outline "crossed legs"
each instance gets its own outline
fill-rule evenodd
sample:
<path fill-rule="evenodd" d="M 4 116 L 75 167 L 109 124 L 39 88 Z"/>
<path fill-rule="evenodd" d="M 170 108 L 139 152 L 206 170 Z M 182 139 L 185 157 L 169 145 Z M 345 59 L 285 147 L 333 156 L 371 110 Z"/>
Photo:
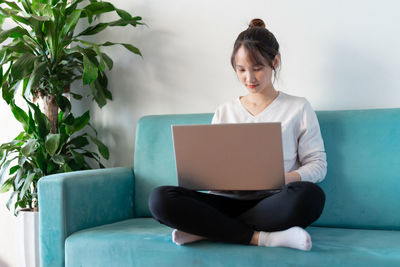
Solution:
<path fill-rule="evenodd" d="M 174 232 L 175 236 L 180 235 L 186 238 L 185 234 L 189 234 L 189 240 L 196 240 L 204 238 L 217 241 L 245 244 L 254 243 L 254 237 L 264 240 L 270 245 L 279 244 L 275 240 L 280 240 L 285 236 L 304 235 L 303 230 L 321 215 L 325 200 L 325 196 L 322 190 L 316 184 L 309 182 L 296 182 L 286 185 L 281 191 L 263 199 L 251 200 L 240 200 L 222 196 L 204 193 L 173 186 L 162 186 L 154 189 L 149 198 L 149 207 L 153 217 L 161 223 L 179 230 Z"/>

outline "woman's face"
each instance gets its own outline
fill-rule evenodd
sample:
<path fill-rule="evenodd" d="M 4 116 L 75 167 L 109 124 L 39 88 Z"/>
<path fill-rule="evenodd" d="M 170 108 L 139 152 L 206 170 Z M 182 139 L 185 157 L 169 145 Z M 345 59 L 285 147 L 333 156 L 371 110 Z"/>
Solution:
<path fill-rule="evenodd" d="M 260 93 L 273 88 L 272 83 L 272 78 L 273 72 L 272 68 L 268 64 L 268 62 L 264 59 L 263 65 L 265 66 L 252 62 L 248 55 L 247 49 L 242 45 L 237 52 L 235 58 L 236 68 L 236 72 L 239 79 L 244 86 L 248 89 L 250 93 Z M 275 57 L 274 65 L 278 63 L 279 58 Z"/>

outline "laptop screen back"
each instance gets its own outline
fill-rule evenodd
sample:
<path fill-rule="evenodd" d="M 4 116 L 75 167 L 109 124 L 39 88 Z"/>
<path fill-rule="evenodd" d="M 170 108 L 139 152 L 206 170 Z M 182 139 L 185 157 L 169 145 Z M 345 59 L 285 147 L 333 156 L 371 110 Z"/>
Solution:
<path fill-rule="evenodd" d="M 178 184 L 186 188 L 197 190 L 257 190 L 280 189 L 285 184 L 284 175 L 281 129 L 281 123 L 234 123 L 228 124 L 188 125 L 171 125 L 172 129 L 178 180 Z"/>

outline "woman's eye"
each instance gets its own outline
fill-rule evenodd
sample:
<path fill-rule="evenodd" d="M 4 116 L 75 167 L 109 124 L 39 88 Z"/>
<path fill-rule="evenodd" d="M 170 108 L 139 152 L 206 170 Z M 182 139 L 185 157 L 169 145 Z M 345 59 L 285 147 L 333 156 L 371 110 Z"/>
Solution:
<path fill-rule="evenodd" d="M 257 68 L 255 69 L 253 70 L 255 71 L 259 71 L 263 68 Z"/>

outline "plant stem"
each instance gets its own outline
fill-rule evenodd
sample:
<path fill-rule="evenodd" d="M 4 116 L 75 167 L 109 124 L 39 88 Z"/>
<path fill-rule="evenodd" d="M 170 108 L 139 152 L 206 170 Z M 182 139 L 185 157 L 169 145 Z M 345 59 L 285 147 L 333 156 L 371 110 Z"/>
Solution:
<path fill-rule="evenodd" d="M 44 112 L 50 122 L 50 132 L 54 134 L 57 133 L 58 129 L 58 105 L 57 105 L 55 97 L 52 95 L 43 95 L 42 98 L 44 105 Z"/>

